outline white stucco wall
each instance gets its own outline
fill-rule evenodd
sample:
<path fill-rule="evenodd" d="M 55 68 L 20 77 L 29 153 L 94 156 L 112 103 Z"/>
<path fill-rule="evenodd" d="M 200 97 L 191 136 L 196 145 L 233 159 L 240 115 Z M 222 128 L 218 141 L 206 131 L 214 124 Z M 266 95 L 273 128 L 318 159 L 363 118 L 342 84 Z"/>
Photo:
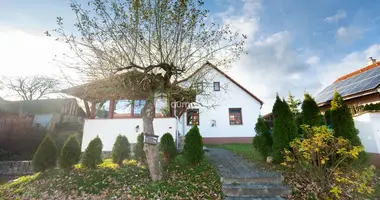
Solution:
<path fill-rule="evenodd" d="M 200 122 L 199 127 L 202 137 L 253 137 L 255 134 L 255 124 L 260 113 L 261 105 L 259 102 L 222 74 L 213 69 L 207 74 L 205 79 L 210 83 L 204 87 L 206 96 L 197 96 L 197 101 L 202 105 L 195 106 L 192 108 L 199 108 L 200 112 Z M 229 118 L 229 108 L 241 108 L 242 112 L 242 125 L 230 125 Z M 221 91 L 213 91 L 213 82 L 220 82 Z M 186 112 L 184 117 L 185 134 L 190 130 L 191 126 L 187 126 L 186 117 Z M 212 120 L 216 120 L 216 127 L 211 127 Z M 181 134 L 184 132 L 179 129 Z M 238 82 L 240 80 L 234 80 Z M 215 106 L 211 108 L 210 106 Z"/>
<path fill-rule="evenodd" d="M 355 126 L 359 131 L 359 136 L 364 147 L 366 152 L 373 153 L 380 153 L 380 113 L 366 113 L 355 117 L 354 116 Z"/>
<path fill-rule="evenodd" d="M 112 148 L 117 136 L 120 134 L 127 136 L 130 143 L 136 143 L 137 135 L 143 131 L 143 123 L 141 118 L 132 118 L 130 119 L 93 119 L 85 120 L 82 144 L 81 150 L 83 151 L 86 149 L 90 141 L 98 135 L 102 141 L 103 145 L 103 151 L 112 151 Z M 161 136 L 168 132 L 172 134 L 174 139 L 175 134 L 175 130 L 176 122 L 175 118 L 155 118 L 153 124 L 154 124 L 155 134 Z M 137 133 L 135 127 L 139 124 L 139 130 Z"/>

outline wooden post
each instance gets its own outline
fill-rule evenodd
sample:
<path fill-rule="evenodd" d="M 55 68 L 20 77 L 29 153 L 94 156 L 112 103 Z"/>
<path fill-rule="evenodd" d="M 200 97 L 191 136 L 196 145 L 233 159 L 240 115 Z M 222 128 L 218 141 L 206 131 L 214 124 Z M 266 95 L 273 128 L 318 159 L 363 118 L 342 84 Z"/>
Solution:
<path fill-rule="evenodd" d="M 108 118 L 111 119 L 113 119 L 115 104 L 115 100 L 113 99 L 110 100 L 109 113 Z"/>
<path fill-rule="evenodd" d="M 96 107 L 96 103 L 95 102 L 91 102 L 91 115 L 90 119 L 94 119 L 95 117 Z"/>

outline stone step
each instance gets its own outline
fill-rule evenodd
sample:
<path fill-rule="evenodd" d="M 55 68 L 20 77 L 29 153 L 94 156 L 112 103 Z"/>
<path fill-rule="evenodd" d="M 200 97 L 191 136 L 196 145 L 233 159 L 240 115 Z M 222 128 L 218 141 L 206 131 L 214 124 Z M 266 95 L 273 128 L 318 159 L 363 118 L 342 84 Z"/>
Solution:
<path fill-rule="evenodd" d="M 287 195 L 291 193 L 291 190 L 287 187 L 282 185 L 276 184 L 251 183 L 232 183 L 230 184 L 223 184 L 222 189 L 223 193 L 227 196 L 236 197 L 274 197 L 278 196 Z"/>
<path fill-rule="evenodd" d="M 225 200 L 285 200 L 285 199 L 279 196 L 275 196 L 277 197 L 226 197 Z"/>
<path fill-rule="evenodd" d="M 282 184 L 283 182 L 283 177 L 281 176 L 259 176 L 255 177 L 251 177 L 227 178 L 222 177 L 221 180 L 222 183 L 230 184 L 237 183 L 265 183 L 278 184 Z"/>

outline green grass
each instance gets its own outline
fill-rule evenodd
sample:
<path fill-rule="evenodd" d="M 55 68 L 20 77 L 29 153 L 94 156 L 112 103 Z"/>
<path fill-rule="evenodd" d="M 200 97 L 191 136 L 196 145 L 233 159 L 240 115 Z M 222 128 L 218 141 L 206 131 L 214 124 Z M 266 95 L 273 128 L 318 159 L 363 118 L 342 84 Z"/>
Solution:
<path fill-rule="evenodd" d="M 207 145 L 210 147 L 221 148 L 229 150 L 233 152 L 238 155 L 242 156 L 242 157 L 247 159 L 255 163 L 259 164 L 263 164 L 265 163 L 265 159 L 262 156 L 258 151 L 254 149 L 252 144 L 221 144 L 219 145 Z"/>
<path fill-rule="evenodd" d="M 148 169 L 134 160 L 124 161 L 123 165 L 119 167 L 108 160 L 101 164 L 98 169 L 86 169 L 81 167 L 81 165 L 76 165 L 75 169 L 71 172 L 66 174 L 62 171 L 58 169 L 54 169 L 41 173 L 30 176 L 25 176 L 21 177 L 14 182 L 0 185 L 0 199 L 65 199 L 70 198 L 75 199 L 94 197 L 102 199 L 110 199 L 114 198 L 121 199 L 187 199 L 191 198 L 196 199 L 222 199 L 221 185 L 219 178 L 215 170 L 206 159 L 199 166 L 191 166 L 186 164 L 182 156 L 177 156 L 175 160 L 165 168 L 165 173 L 166 181 L 151 182 Z"/>

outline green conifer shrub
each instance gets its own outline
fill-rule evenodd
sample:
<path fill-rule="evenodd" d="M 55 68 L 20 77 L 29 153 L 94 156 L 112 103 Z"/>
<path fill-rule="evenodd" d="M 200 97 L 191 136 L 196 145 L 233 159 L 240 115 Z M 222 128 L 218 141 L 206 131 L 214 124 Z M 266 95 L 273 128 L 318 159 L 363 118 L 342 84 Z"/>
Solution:
<path fill-rule="evenodd" d="M 354 121 L 351 113 L 347 105 L 344 101 L 341 95 L 337 92 L 334 92 L 334 97 L 331 103 L 331 124 L 332 128 L 334 131 L 334 136 L 337 137 L 342 137 L 349 140 L 353 146 L 362 146 L 362 144 L 358 135 L 358 131 L 355 127 Z"/>
<path fill-rule="evenodd" d="M 169 161 L 173 160 L 177 153 L 177 151 L 175 143 L 173 138 L 171 134 L 170 133 L 166 133 L 161 137 L 160 142 L 159 150 L 163 152 L 164 159 L 165 161 Z"/>
<path fill-rule="evenodd" d="M 59 165 L 61 169 L 68 170 L 72 169 L 72 167 L 80 161 L 81 149 L 79 142 L 76 136 L 74 135 L 70 135 L 64 144 L 61 150 L 61 153 L 59 159 Z"/>
<path fill-rule="evenodd" d="M 271 134 L 269 133 L 269 129 L 267 125 L 264 120 L 265 119 L 260 118 L 259 117 L 255 126 L 256 135 L 255 136 L 253 139 L 253 145 L 255 149 L 259 151 L 259 152 L 263 157 L 265 159 L 271 154 L 272 150 L 273 140 Z"/>
<path fill-rule="evenodd" d="M 324 116 L 325 120 L 327 125 L 331 125 L 331 110 L 329 109 L 325 111 Z"/>
<path fill-rule="evenodd" d="M 98 164 L 101 164 L 103 160 L 101 154 L 103 146 L 102 143 L 101 139 L 97 136 L 97 137 L 90 141 L 84 153 L 82 161 L 82 166 L 86 168 L 90 168 L 92 169 L 96 168 Z"/>
<path fill-rule="evenodd" d="M 135 150 L 134 153 L 135 159 L 141 162 L 145 162 L 146 160 L 146 156 L 144 150 L 144 137 L 143 133 L 140 133 L 137 137 L 137 142 L 135 146 Z"/>
<path fill-rule="evenodd" d="M 302 105 L 302 112 L 301 112 L 303 124 L 309 125 L 312 126 L 319 126 L 321 123 L 320 112 L 316 102 L 308 93 L 305 93 L 304 95 L 304 99 Z"/>
<path fill-rule="evenodd" d="M 119 134 L 117 137 L 112 149 L 111 156 L 113 163 L 117 163 L 120 167 L 121 166 L 124 159 L 129 159 L 130 157 L 130 144 L 126 136 L 122 135 Z"/>
<path fill-rule="evenodd" d="M 185 136 L 185 138 L 184 142 L 185 142 L 183 150 L 183 154 L 185 158 L 189 163 L 194 164 L 198 164 L 202 159 L 204 154 L 203 149 L 203 145 L 202 136 L 200 135 L 199 128 L 195 125 L 194 125 Z"/>
<path fill-rule="evenodd" d="M 273 107 L 274 122 L 273 135 L 273 147 L 272 145 L 274 161 L 279 162 L 283 160 L 282 152 L 286 149 L 289 149 L 289 144 L 293 139 L 297 137 L 297 128 L 294 120 L 293 115 L 289 108 L 288 104 L 283 100 L 280 99 L 278 95 L 276 97 L 276 101 Z"/>
<path fill-rule="evenodd" d="M 47 170 L 48 169 L 54 168 L 56 165 L 58 155 L 58 151 L 56 146 L 54 142 L 50 137 L 51 136 L 47 135 L 39 146 L 37 150 L 34 155 L 34 157 L 32 163 L 33 169 L 37 172 L 43 172 Z"/>

